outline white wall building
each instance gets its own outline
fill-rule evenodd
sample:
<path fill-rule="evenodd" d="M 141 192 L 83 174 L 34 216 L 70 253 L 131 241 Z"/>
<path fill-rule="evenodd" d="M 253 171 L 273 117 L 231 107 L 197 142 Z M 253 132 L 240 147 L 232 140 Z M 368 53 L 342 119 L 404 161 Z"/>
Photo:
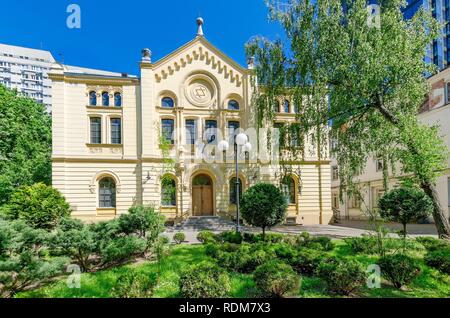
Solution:
<path fill-rule="evenodd" d="M 46 106 L 48 111 L 51 111 L 51 81 L 46 74 L 50 71 L 51 67 L 55 60 L 49 51 L 40 50 L 2 44 L 0 44 L 0 83 L 11 89 L 16 89 L 24 95 L 29 97 Z"/>

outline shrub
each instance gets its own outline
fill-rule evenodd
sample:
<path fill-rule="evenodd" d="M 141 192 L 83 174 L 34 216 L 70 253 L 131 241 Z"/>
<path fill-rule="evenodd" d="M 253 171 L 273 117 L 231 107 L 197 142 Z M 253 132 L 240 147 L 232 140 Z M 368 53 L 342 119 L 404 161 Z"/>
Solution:
<path fill-rule="evenodd" d="M 213 258 L 217 258 L 218 253 L 220 250 L 219 246 L 217 244 L 213 243 L 209 243 L 205 245 L 205 254 Z"/>
<path fill-rule="evenodd" d="M 151 297 L 155 287 L 157 283 L 157 275 L 152 272 L 152 275 L 148 275 L 134 271 L 130 271 L 120 275 L 117 280 L 112 290 L 111 296 L 114 298 L 146 298 Z"/>
<path fill-rule="evenodd" d="M 229 276 L 225 271 L 215 264 L 207 262 L 203 262 L 199 264 L 191 266 L 182 272 L 179 283 L 181 295 L 186 298 L 219 298 L 227 296 L 231 290 L 231 284 Z"/>
<path fill-rule="evenodd" d="M 428 251 L 434 251 L 439 249 L 450 248 L 450 244 L 446 241 L 439 239 L 438 239 L 431 237 L 418 237 L 417 236 L 416 241 L 423 245 Z"/>
<path fill-rule="evenodd" d="M 334 258 L 327 258 L 322 260 L 317 269 L 317 275 L 327 283 L 329 291 L 337 294 L 348 295 L 361 286 L 365 281 L 365 272 L 361 264 L 354 260 L 341 259 L 333 257 Z"/>
<path fill-rule="evenodd" d="M 94 235 L 87 225 L 78 220 L 66 218 L 61 220 L 56 229 L 56 232 L 51 241 L 51 250 L 54 254 L 67 256 L 71 258 L 73 262 L 80 266 L 81 270 L 85 272 L 90 270 L 91 266 L 92 257 L 97 251 L 97 247 L 98 245 L 95 240 Z"/>
<path fill-rule="evenodd" d="M 314 274 L 324 257 L 324 253 L 316 250 L 300 249 L 294 257 L 289 260 L 289 263 L 297 273 L 298 273 L 310 276 Z"/>
<path fill-rule="evenodd" d="M 271 184 L 260 183 L 249 188 L 243 195 L 241 204 L 242 216 L 245 221 L 252 226 L 261 227 L 263 231 L 263 238 L 265 235 L 265 231 L 267 227 L 271 227 L 281 223 L 286 218 L 287 201 L 281 190 Z"/>
<path fill-rule="evenodd" d="M 408 186 L 402 186 L 386 193 L 380 198 L 379 205 L 380 215 L 388 220 L 398 222 L 403 225 L 403 235 L 406 239 L 406 227 L 408 223 L 416 222 L 418 220 L 428 217 L 433 212 L 433 203 L 429 196 L 422 190 L 420 188 Z"/>
<path fill-rule="evenodd" d="M 401 254 L 396 254 L 392 255 L 388 255 L 381 257 L 378 263 L 380 267 L 382 276 L 393 284 L 395 288 L 400 288 L 405 285 L 406 285 L 419 275 L 421 270 L 416 260 L 407 255 Z"/>
<path fill-rule="evenodd" d="M 147 245 L 145 240 L 137 237 L 131 236 L 124 237 L 120 237 L 109 241 L 106 245 L 100 252 L 101 257 L 103 265 L 112 264 L 116 264 L 125 261 L 130 258 L 139 254 L 142 254 L 145 250 Z"/>
<path fill-rule="evenodd" d="M 345 243 L 349 246 L 352 252 L 357 254 L 361 253 L 366 254 L 373 254 L 377 252 L 378 250 L 377 240 L 376 237 L 369 235 L 364 234 L 360 237 L 352 237 L 346 238 L 344 239 Z"/>
<path fill-rule="evenodd" d="M 304 232 L 299 235 L 299 236 L 297 240 L 298 244 L 303 247 L 305 247 L 311 249 L 321 250 L 326 251 L 330 251 L 334 249 L 334 244 L 330 238 L 322 236 L 312 237 L 308 232 Z"/>
<path fill-rule="evenodd" d="M 273 249 L 277 257 L 281 260 L 288 261 L 288 262 L 295 258 L 296 257 L 298 253 L 296 249 L 295 249 L 290 245 L 283 243 L 279 243 L 275 245 L 274 244 Z"/>
<path fill-rule="evenodd" d="M 61 218 L 70 216 L 70 207 L 69 205 L 59 191 L 42 183 L 38 183 L 30 186 L 25 186 L 17 189 L 13 194 L 6 208 L 6 213 L 9 218 L 14 219 L 19 219 L 23 220 L 32 227 L 49 230 L 53 229 Z"/>
<path fill-rule="evenodd" d="M 199 232 L 197 236 L 197 240 L 203 244 L 214 243 L 216 242 L 216 236 L 213 232 L 204 230 L 204 231 Z"/>
<path fill-rule="evenodd" d="M 437 269 L 442 272 L 450 275 L 450 247 L 445 247 L 447 248 L 427 252 L 427 253 L 424 258 L 425 263 L 429 266 Z"/>
<path fill-rule="evenodd" d="M 164 224 L 166 219 L 162 215 L 156 212 L 153 207 L 139 206 L 134 206 L 129 209 L 128 214 L 123 214 L 119 217 L 118 222 L 118 231 L 127 235 L 135 234 L 142 238 L 146 238 L 149 246 L 153 244 L 158 237 L 165 229 Z"/>
<path fill-rule="evenodd" d="M 226 242 L 236 244 L 241 244 L 243 240 L 242 234 L 240 232 L 232 231 L 226 231 L 217 235 L 217 239 L 222 242 Z"/>
<path fill-rule="evenodd" d="M 180 244 L 184 242 L 185 240 L 185 234 L 181 232 L 177 232 L 179 233 L 174 234 L 173 239 L 176 244 Z"/>
<path fill-rule="evenodd" d="M 244 233 L 243 236 L 243 241 L 250 243 L 257 243 L 265 241 L 265 242 L 274 243 L 279 243 L 284 241 L 286 236 L 281 234 L 275 233 L 268 233 L 263 236 L 263 234 Z"/>
<path fill-rule="evenodd" d="M 297 292 L 300 286 L 300 279 L 291 266 L 277 260 L 272 260 L 257 267 L 253 274 L 253 278 L 258 289 L 262 296 L 271 297 L 283 297 L 290 293 L 294 293 Z"/>

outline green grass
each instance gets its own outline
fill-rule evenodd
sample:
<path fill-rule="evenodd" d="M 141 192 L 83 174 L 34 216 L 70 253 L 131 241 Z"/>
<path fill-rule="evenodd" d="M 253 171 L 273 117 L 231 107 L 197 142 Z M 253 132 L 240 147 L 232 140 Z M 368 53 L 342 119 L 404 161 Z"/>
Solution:
<path fill-rule="evenodd" d="M 93 273 L 82 274 L 80 289 L 68 288 L 66 278 L 31 291 L 20 293 L 16 297 L 53 298 L 105 298 L 110 297 L 110 292 L 113 287 L 118 276 L 133 269 L 146 274 L 158 273 L 158 264 L 154 262 L 145 262 L 134 265 L 129 265 Z M 382 279 L 382 288 L 376 289 L 363 288 L 354 296 L 361 297 L 450 297 L 450 277 L 426 266 L 422 261 L 424 250 L 413 250 L 412 255 L 420 260 L 422 268 L 421 274 L 409 285 L 407 290 L 398 290 Z M 160 263 L 160 279 L 153 296 L 157 298 L 174 298 L 179 297 L 179 290 L 178 283 L 180 270 L 190 265 L 198 263 L 209 258 L 205 254 L 204 246 L 198 245 L 192 246 L 184 245 L 172 247 L 170 254 Z M 256 296 L 255 287 L 251 274 L 230 273 L 232 289 L 230 296 L 243 298 Z M 302 284 L 297 296 L 311 298 L 336 297 L 326 291 L 326 284 L 320 279 L 316 277 L 302 277 Z M 338 256 L 355 258 L 365 265 L 376 264 L 377 255 L 352 255 L 347 245 L 342 240 L 335 240 L 336 248 L 329 254 Z"/>

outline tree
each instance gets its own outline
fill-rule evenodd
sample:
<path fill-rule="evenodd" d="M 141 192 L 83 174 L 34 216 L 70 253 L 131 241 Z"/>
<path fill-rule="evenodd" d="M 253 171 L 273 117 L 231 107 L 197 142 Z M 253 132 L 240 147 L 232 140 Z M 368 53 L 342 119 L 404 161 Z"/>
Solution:
<path fill-rule="evenodd" d="M 50 234 L 44 230 L 32 228 L 22 221 L 6 221 L 0 219 L 0 260 L 0 298 L 9 298 L 31 286 L 62 273 L 64 267 L 68 261 L 65 257 L 48 257 L 48 237 Z"/>
<path fill-rule="evenodd" d="M 59 220 L 70 215 L 70 207 L 69 205 L 59 191 L 42 183 L 38 183 L 30 186 L 24 186 L 17 189 L 13 194 L 9 202 L 5 208 L 6 214 L 10 219 L 19 219 L 23 220 L 32 227 L 37 228 L 50 230 L 54 228 Z"/>
<path fill-rule="evenodd" d="M 433 208 L 433 201 L 419 188 L 407 186 L 402 186 L 386 193 L 380 198 L 379 203 L 380 215 L 388 220 L 400 223 L 403 225 L 403 236 L 405 240 L 407 233 L 406 229 L 408 223 L 411 223 L 427 217 L 431 215 Z"/>
<path fill-rule="evenodd" d="M 0 84 L 0 205 L 6 203 L 15 189 L 20 186 L 29 185 L 40 182 L 47 184 L 51 184 L 51 117 L 46 111 L 44 106 L 35 102 L 31 99 L 19 96 L 17 92 L 6 88 Z"/>
<path fill-rule="evenodd" d="M 255 74 L 264 90 L 255 90 L 254 104 L 260 125 L 274 116 L 269 104 L 279 95 L 290 95 L 296 104 L 302 107 L 297 119 L 302 137 L 312 136 L 311 141 L 318 147 L 320 156 L 326 155 L 327 143 L 330 138 L 338 142 L 332 152 L 338 162 L 340 169 L 341 193 L 359 194 L 354 180 L 364 169 L 368 159 L 381 157 L 384 161 L 384 181 L 387 186 L 389 166 L 395 171 L 395 163 L 400 162 L 402 173 L 412 175 L 416 182 L 433 201 L 433 215 L 439 236 L 450 237 L 450 227 L 445 211 L 440 205 L 434 181 L 446 166 L 448 151 L 436 128 L 420 125 L 416 117 L 429 89 L 424 75 L 436 71 L 433 66 L 425 63 L 424 58 L 427 46 L 438 36 L 439 26 L 430 13 L 420 9 L 411 20 L 405 20 L 401 10 L 404 4 L 404 0 L 381 0 L 380 27 L 373 23 L 368 13 L 366 0 L 323 0 L 319 1 L 301 0 L 290 0 L 287 11 L 282 12 L 269 3 L 271 17 L 282 24 L 285 34 L 284 40 L 271 41 L 261 38 L 254 39 L 247 46 L 247 54 L 255 59 Z"/>
<path fill-rule="evenodd" d="M 272 184 L 259 183 L 249 188 L 244 194 L 242 198 L 241 207 L 242 216 L 244 220 L 253 226 L 261 227 L 263 232 L 263 237 L 265 240 L 265 231 L 267 227 L 271 227 L 281 223 L 285 218 L 288 204 L 286 198 L 283 194 L 282 191 Z"/>

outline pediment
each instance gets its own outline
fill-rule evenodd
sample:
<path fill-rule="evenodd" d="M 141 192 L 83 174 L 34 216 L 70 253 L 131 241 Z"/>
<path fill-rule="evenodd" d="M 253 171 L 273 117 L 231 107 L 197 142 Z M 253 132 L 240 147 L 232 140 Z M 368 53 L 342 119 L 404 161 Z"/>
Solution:
<path fill-rule="evenodd" d="M 161 82 L 193 63 L 195 61 L 200 61 L 204 64 L 205 70 L 215 74 L 218 78 L 222 78 L 229 81 L 239 87 L 243 82 L 243 77 L 247 74 L 248 70 L 244 68 L 230 58 L 218 49 L 203 37 L 197 37 L 175 51 L 158 61 L 153 66 L 156 81 Z"/>

